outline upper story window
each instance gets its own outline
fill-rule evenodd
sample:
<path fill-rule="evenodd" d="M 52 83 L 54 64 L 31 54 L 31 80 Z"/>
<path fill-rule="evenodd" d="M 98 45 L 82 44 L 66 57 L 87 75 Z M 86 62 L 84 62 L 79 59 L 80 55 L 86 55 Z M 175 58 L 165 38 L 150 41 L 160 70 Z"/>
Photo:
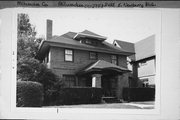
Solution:
<path fill-rule="evenodd" d="M 95 52 L 90 52 L 89 54 L 89 58 L 92 60 L 97 60 L 97 53 Z"/>
<path fill-rule="evenodd" d="M 116 55 L 111 55 L 111 63 L 115 64 L 116 65 L 119 63 L 117 62 L 118 60 Z"/>
<path fill-rule="evenodd" d="M 65 49 L 65 61 L 73 61 L 73 50 L 69 49 Z"/>
<path fill-rule="evenodd" d="M 85 38 L 86 39 L 81 39 L 80 42 L 81 43 L 95 46 L 97 46 L 101 43 L 98 41 L 93 39 L 89 39 Z"/>
<path fill-rule="evenodd" d="M 88 39 L 86 39 L 85 42 L 87 44 L 92 44 L 92 41 Z"/>

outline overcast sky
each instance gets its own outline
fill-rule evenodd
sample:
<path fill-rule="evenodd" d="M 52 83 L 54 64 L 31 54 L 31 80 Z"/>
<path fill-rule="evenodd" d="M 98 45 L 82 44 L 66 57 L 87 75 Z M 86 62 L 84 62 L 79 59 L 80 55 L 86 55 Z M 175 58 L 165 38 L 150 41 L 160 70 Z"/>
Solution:
<path fill-rule="evenodd" d="M 116 39 L 131 42 L 136 42 L 154 34 L 159 34 L 161 27 L 160 29 L 161 21 L 161 14 L 159 9 L 133 9 L 135 8 L 130 9 L 110 8 L 96 9 L 74 8 L 57 8 L 59 9 L 51 8 L 38 8 L 34 9 L 30 8 L 32 9 L 22 9 L 18 11 L 28 13 L 31 21 L 31 23 L 35 25 L 38 33 L 38 37 L 40 35 L 44 35 L 45 37 L 46 31 L 46 19 L 50 19 L 53 20 L 53 35 L 61 35 L 69 31 L 76 32 L 80 32 L 86 29 L 93 32 L 106 37 L 108 42 L 112 43 L 114 39 Z"/>

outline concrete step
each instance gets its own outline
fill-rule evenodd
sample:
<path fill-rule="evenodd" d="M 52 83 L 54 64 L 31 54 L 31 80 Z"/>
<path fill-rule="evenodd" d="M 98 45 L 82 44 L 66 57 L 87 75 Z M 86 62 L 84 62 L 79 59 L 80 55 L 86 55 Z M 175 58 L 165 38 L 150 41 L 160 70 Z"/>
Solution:
<path fill-rule="evenodd" d="M 122 102 L 115 97 L 102 97 L 102 101 L 106 103 L 120 103 Z"/>

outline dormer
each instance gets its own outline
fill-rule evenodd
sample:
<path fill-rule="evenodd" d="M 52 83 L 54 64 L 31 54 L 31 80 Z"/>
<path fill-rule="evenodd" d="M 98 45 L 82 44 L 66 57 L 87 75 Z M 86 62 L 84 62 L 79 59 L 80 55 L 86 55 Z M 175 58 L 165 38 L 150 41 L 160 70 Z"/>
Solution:
<path fill-rule="evenodd" d="M 73 38 L 74 40 L 78 40 L 80 43 L 85 44 L 96 46 L 102 45 L 100 44 L 107 39 L 106 37 L 102 36 L 99 35 L 94 33 L 87 30 L 85 30 L 85 31 L 77 33 Z"/>

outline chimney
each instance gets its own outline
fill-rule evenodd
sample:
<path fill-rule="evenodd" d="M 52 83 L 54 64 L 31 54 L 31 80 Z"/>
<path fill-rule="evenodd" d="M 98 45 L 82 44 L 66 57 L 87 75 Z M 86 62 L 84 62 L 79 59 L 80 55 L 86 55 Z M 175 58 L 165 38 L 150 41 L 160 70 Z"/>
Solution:
<path fill-rule="evenodd" d="M 50 40 L 52 37 L 52 22 L 54 21 L 47 19 L 46 33 L 46 40 Z"/>

